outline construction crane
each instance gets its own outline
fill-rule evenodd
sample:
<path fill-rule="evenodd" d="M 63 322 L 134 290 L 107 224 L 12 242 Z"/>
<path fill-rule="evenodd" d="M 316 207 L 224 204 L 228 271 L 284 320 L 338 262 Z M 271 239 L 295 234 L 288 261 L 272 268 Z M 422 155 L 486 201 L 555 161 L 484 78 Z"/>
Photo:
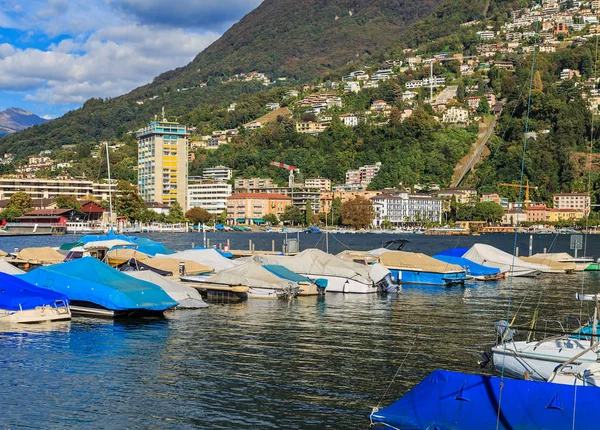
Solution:
<path fill-rule="evenodd" d="M 528 207 L 530 202 L 529 195 L 529 190 L 531 189 L 538 190 L 538 186 L 531 186 L 529 185 L 529 181 L 527 179 L 526 184 L 526 185 L 515 184 L 501 183 L 497 185 L 502 186 L 518 188 L 522 188 L 521 187 L 525 189 L 525 196 L 524 207 L 526 208 Z"/>
<path fill-rule="evenodd" d="M 289 170 L 289 179 L 288 186 L 293 190 L 294 185 L 295 181 L 295 172 L 299 172 L 299 169 L 294 166 L 279 162 L 271 161 L 269 165 Z"/>

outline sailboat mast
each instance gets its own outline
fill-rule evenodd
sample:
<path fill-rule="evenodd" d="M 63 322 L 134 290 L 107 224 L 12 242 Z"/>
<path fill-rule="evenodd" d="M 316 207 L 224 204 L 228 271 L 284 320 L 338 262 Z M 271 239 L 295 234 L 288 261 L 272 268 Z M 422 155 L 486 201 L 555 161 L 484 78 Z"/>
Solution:
<path fill-rule="evenodd" d="M 109 227 L 112 227 L 113 210 L 112 199 L 112 185 L 110 169 L 109 152 L 109 148 L 108 141 L 106 141 L 105 144 L 106 149 L 107 167 L 108 176 L 109 190 Z"/>

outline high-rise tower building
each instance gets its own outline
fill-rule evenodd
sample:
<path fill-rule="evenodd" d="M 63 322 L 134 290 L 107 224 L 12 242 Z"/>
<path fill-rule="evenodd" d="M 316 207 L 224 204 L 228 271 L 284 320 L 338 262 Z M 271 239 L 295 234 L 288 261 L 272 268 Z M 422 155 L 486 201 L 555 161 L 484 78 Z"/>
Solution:
<path fill-rule="evenodd" d="M 138 142 L 138 185 L 139 193 L 146 202 L 157 202 L 171 205 L 177 201 L 185 211 L 187 204 L 188 151 L 188 134 L 186 126 L 173 122 L 166 121 L 163 115 L 163 120 L 150 123 L 147 127 L 139 130 L 137 134 Z"/>

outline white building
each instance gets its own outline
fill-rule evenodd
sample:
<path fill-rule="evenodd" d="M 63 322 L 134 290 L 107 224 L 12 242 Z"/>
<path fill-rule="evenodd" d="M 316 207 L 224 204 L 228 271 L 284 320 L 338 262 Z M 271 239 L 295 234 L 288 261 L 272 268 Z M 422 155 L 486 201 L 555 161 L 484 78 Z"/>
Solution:
<path fill-rule="evenodd" d="M 390 194 L 384 194 L 371 198 L 375 208 L 375 226 L 380 226 L 386 220 L 397 226 L 407 223 L 423 222 L 425 221 L 429 222 L 440 223 L 442 218 L 442 200 L 424 195 L 411 195 L 405 192 L 392 195 Z"/>
<path fill-rule="evenodd" d="M 217 166 L 215 167 L 207 168 L 203 169 L 202 174 L 202 178 L 205 180 L 211 180 L 219 182 L 226 182 L 232 179 L 232 169 L 228 167 L 222 166 Z"/>
<path fill-rule="evenodd" d="M 344 91 L 349 92 L 353 92 L 358 93 L 360 90 L 360 86 L 358 82 L 356 81 L 347 81 L 344 87 Z"/>
<path fill-rule="evenodd" d="M 280 104 L 275 102 L 271 102 L 273 103 L 268 103 L 266 104 L 266 108 L 270 110 L 274 110 L 280 108 Z"/>
<path fill-rule="evenodd" d="M 206 210 L 210 213 L 219 216 L 227 207 L 227 197 L 232 196 L 232 186 L 229 184 L 221 182 L 204 182 L 194 183 L 190 182 L 187 187 L 188 191 L 188 206 L 188 210 L 194 207 L 199 207 Z"/>
<path fill-rule="evenodd" d="M 345 126 L 350 127 L 354 127 L 358 126 L 358 117 L 354 114 L 343 114 L 339 116 L 340 120 L 344 123 Z"/>
<path fill-rule="evenodd" d="M 567 209 L 578 210 L 587 214 L 589 213 L 590 209 L 590 198 L 589 194 L 585 193 L 561 193 L 553 195 L 554 208 L 559 210 L 563 209 Z"/>
<path fill-rule="evenodd" d="M 461 107 L 451 106 L 443 115 L 443 123 L 465 123 L 469 121 L 469 111 L 466 109 Z"/>
<path fill-rule="evenodd" d="M 116 181 L 112 181 L 112 185 L 108 183 L 98 183 L 90 180 L 69 178 L 57 179 L 25 178 L 5 177 L 0 179 L 0 200 L 5 200 L 10 198 L 14 194 L 18 192 L 24 192 L 33 199 L 53 199 L 61 195 L 66 195 L 73 196 L 80 200 L 92 195 L 95 199 L 109 201 L 109 192 L 115 193 L 116 185 Z"/>

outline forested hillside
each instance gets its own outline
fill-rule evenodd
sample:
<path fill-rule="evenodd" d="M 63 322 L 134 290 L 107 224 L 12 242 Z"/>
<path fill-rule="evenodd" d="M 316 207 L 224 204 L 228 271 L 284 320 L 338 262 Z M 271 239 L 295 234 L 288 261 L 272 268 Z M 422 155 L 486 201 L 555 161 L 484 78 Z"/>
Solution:
<path fill-rule="evenodd" d="M 223 84 L 222 80 L 234 73 L 256 71 L 269 73 L 271 78 L 286 76 L 289 84 L 318 80 L 322 76 L 352 61 L 357 65 L 401 51 L 403 47 L 414 46 L 421 42 L 459 33 L 459 23 L 483 17 L 483 13 L 498 4 L 504 5 L 513 2 L 505 0 L 425 0 L 416 2 L 400 0 L 310 0 L 303 1 L 280 0 L 266 0 L 199 55 L 187 66 L 160 75 L 151 83 L 120 97 L 108 100 L 90 99 L 84 106 L 50 122 L 4 138 L 0 140 L 0 152 L 11 152 L 21 156 L 64 145 L 120 138 L 127 131 L 135 130 L 153 118 L 164 105 L 169 116 L 180 117 L 208 105 L 223 105 L 237 99 L 241 94 L 264 91 L 265 87 L 257 82 L 234 82 Z"/>

